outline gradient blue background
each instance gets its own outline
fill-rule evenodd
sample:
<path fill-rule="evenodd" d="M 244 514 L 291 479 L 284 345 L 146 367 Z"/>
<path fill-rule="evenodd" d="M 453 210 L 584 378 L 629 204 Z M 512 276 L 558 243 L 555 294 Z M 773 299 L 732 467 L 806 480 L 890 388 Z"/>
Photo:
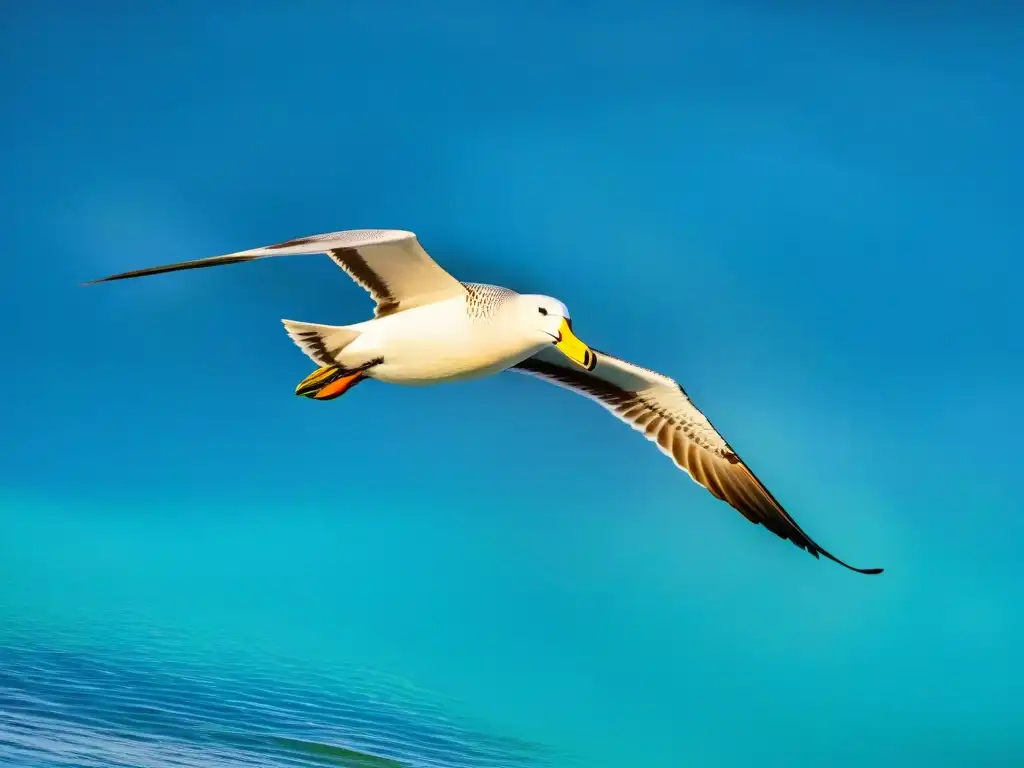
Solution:
<path fill-rule="evenodd" d="M 151 671 L 185 657 L 211 671 L 226 663 L 261 672 L 269 696 L 294 673 L 336 675 L 353 668 L 406 680 L 482 731 L 544 746 L 569 766 L 1018 765 L 1024 758 L 1022 528 L 1017 482 L 1024 379 L 1021 332 L 1024 15 L 1014 3 L 733 2 L 707 3 L 246 3 L 176 2 L 159 11 L 127 4 L 5 4 L 0 17 L 0 222 L 4 235 L 4 350 L 0 370 L 0 647 L 92 654 Z M 588 401 L 521 376 L 421 390 L 366 385 L 327 405 L 290 394 L 312 367 L 281 331 L 279 317 L 340 324 L 368 316 L 369 299 L 325 259 L 289 259 L 84 288 L 77 283 L 121 270 L 227 252 L 321 231 L 369 227 L 409 228 L 458 277 L 559 295 L 583 340 L 676 377 L 810 534 L 855 565 L 887 567 L 883 577 L 861 577 L 799 552 L 702 492 L 648 444 Z"/>

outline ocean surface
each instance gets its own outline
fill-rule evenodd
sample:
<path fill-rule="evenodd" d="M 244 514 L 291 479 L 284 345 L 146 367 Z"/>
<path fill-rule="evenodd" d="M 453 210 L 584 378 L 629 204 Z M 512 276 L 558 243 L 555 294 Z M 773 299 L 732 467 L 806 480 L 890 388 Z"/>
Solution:
<path fill-rule="evenodd" d="M 766 768 L 992 768 L 1024 765 L 1024 528 L 1019 489 L 1024 358 L 1021 332 L 1024 8 L 1020 3 L 717 0 L 713 2 L 274 2 L 74 3 L 55 0 L 0 8 L 0 228 L 4 238 L 0 372 L 0 764 L 5 768 L 215 766 Z M 456 277 L 554 295 L 566 302 L 581 340 L 675 378 L 806 531 L 839 557 L 886 573 L 866 578 L 812 557 L 747 521 L 689 480 L 648 443 L 588 400 L 520 375 L 421 390 L 367 384 L 328 404 L 293 397 L 312 365 L 281 331 L 280 318 L 343 325 L 369 316 L 369 297 L 326 259 L 280 259 L 83 288 L 80 283 L 123 270 L 224 253 L 326 231 L 376 227 L 407 229 Z"/>
<path fill-rule="evenodd" d="M 221 661 L 214 667 L 181 651 L 181 638 L 164 635 L 150 639 L 150 647 L 140 654 L 137 646 L 118 649 L 53 648 L 62 638 L 38 631 L 4 634 L 0 664 L 0 760 L 7 766 L 284 766 L 336 765 L 357 768 L 397 768 L 401 766 L 553 766 L 553 755 L 542 747 L 480 730 L 447 714 L 444 700 L 384 674 L 338 669 L 334 676 L 309 675 L 300 659 L 274 666 Z"/>

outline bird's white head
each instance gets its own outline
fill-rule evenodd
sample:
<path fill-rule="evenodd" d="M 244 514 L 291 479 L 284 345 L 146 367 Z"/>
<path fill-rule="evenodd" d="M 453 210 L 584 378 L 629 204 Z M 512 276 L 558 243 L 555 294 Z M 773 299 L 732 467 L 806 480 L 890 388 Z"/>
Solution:
<path fill-rule="evenodd" d="M 586 370 L 593 370 L 597 360 L 595 353 L 574 334 L 569 312 L 564 303 L 550 296 L 527 294 L 516 296 L 514 307 L 517 324 L 529 337 L 537 345 L 552 344 L 571 360 Z"/>

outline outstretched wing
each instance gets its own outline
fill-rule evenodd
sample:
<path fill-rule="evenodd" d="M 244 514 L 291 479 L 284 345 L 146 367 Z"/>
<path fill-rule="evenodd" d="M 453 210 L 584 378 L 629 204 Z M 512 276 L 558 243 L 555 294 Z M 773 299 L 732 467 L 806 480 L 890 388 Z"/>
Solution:
<path fill-rule="evenodd" d="M 817 558 L 820 554 L 854 571 L 869 574 L 881 573 L 882 569 L 861 569 L 852 567 L 820 547 L 806 534 L 758 479 L 673 379 L 597 351 L 597 363 L 592 371 L 582 370 L 554 348 L 549 347 L 509 369 L 541 378 L 594 400 L 652 441 L 695 481 L 756 524 L 760 524 L 783 539 L 788 539 Z"/>
<path fill-rule="evenodd" d="M 356 282 L 369 292 L 376 303 L 375 316 L 381 316 L 465 294 L 463 285 L 438 265 L 420 245 L 415 234 L 407 231 L 378 229 L 342 231 L 293 239 L 285 242 L 235 253 L 130 271 L 91 281 L 90 284 L 171 272 L 245 262 L 276 256 L 326 254 Z"/>

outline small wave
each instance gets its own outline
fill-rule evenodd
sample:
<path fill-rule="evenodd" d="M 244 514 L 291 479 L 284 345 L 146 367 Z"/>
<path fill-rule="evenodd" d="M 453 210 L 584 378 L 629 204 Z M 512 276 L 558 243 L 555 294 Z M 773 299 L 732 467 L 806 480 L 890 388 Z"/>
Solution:
<path fill-rule="evenodd" d="M 0 648 L 0 763 L 13 768 L 73 766 L 77 768 L 134 768 L 138 766 L 167 766 L 171 768 L 267 768 L 334 765 L 349 768 L 521 768 L 551 765 L 551 755 L 539 745 L 483 732 L 444 714 L 442 700 L 432 701 L 427 693 L 367 672 L 302 684 L 282 670 L 250 670 L 251 674 L 205 674 L 199 669 L 142 663 L 99 651 L 69 653 L 63 650 L 9 645 Z"/>

